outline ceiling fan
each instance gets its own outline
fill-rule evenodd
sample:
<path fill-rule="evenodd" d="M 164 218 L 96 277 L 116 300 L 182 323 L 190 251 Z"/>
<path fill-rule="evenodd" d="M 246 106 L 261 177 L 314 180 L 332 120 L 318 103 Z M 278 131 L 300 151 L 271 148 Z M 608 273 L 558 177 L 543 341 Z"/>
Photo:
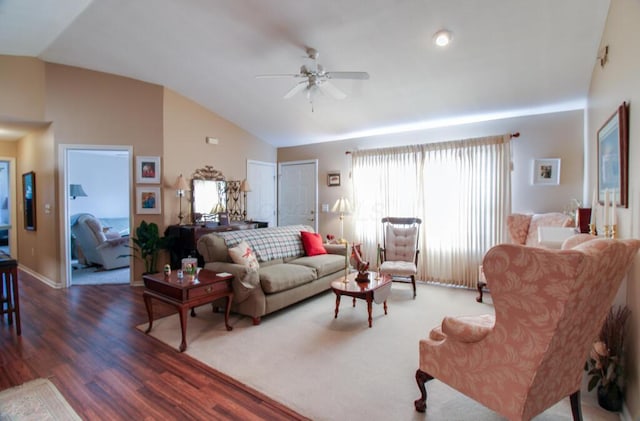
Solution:
<path fill-rule="evenodd" d="M 346 71 L 326 71 L 317 61 L 319 55 L 318 51 L 313 48 L 306 48 L 307 57 L 313 61 L 311 66 L 302 65 L 298 74 L 278 74 L 258 75 L 257 78 L 266 78 L 291 77 L 303 79 L 296 84 L 284 95 L 284 99 L 288 99 L 294 96 L 299 92 L 306 91 L 306 95 L 313 107 L 313 96 L 319 91 L 336 99 L 344 99 L 347 95 L 329 81 L 333 79 L 345 79 L 366 80 L 370 78 L 368 72 Z"/>

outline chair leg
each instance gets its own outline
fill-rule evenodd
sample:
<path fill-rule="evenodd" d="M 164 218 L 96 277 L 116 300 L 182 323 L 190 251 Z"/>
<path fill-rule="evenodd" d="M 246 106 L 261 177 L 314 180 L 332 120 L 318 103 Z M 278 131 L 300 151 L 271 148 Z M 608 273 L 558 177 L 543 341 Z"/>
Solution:
<path fill-rule="evenodd" d="M 433 379 L 433 377 L 427 373 L 422 371 L 418 369 L 415 375 L 416 381 L 421 394 L 420 398 L 414 401 L 414 405 L 417 412 L 425 412 L 427 404 L 426 405 L 427 394 L 425 386 L 426 382 Z"/>
<path fill-rule="evenodd" d="M 574 421 L 582 421 L 581 403 L 580 390 L 577 390 L 577 391 L 570 395 L 570 399 L 573 418 Z"/>
<path fill-rule="evenodd" d="M 413 290 L 413 297 L 415 300 L 416 296 L 416 283 L 415 276 L 413 275 L 411 275 L 411 278 Z"/>
<path fill-rule="evenodd" d="M 478 296 L 476 299 L 477 302 L 482 303 L 483 301 L 483 289 L 486 285 L 486 282 L 478 281 L 477 284 Z"/>

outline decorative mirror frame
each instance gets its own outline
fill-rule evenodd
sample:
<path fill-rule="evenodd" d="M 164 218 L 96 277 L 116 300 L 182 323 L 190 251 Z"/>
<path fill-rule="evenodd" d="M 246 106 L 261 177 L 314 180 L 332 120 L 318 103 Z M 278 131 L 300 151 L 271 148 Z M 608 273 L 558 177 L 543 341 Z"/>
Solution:
<path fill-rule="evenodd" d="M 195 195 L 194 180 L 221 181 L 225 182 L 225 188 L 223 192 L 218 191 L 218 194 L 223 193 L 226 195 L 226 179 L 222 172 L 213 168 L 214 167 L 208 165 L 203 168 L 196 169 L 191 178 L 191 198 L 192 220 L 194 224 L 206 222 L 211 218 L 212 221 L 216 219 L 217 215 L 197 213 L 194 205 L 196 199 Z M 228 199 L 225 197 L 225 206 Z"/>
<path fill-rule="evenodd" d="M 36 231 L 36 212 L 37 208 L 36 203 L 36 183 L 35 172 L 31 171 L 22 175 L 23 195 L 24 204 L 23 202 L 24 214 L 24 226 L 25 230 Z"/>

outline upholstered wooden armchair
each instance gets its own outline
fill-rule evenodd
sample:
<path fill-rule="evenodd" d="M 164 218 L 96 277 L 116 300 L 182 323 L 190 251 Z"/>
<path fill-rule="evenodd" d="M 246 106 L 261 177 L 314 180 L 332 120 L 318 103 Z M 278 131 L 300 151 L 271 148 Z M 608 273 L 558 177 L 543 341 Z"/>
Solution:
<path fill-rule="evenodd" d="M 564 243 L 574 248 L 563 250 L 553 250 L 508 244 L 495 246 L 486 255 L 483 262 L 485 275 L 491 284 L 495 314 L 477 317 L 446 317 L 440 326 L 431 331 L 429 337 L 419 341 L 419 367 L 415 377 L 422 396 L 414 402 L 416 410 L 425 412 L 427 395 L 424 382 L 435 378 L 511 420 L 528 420 L 570 395 L 574 420 L 581 420 L 580 391 L 584 362 L 612 303 L 619 286 L 640 246 L 640 240 L 593 239 L 581 234 L 577 239 L 570 238 Z"/>
<path fill-rule="evenodd" d="M 416 296 L 416 283 L 417 267 L 419 251 L 418 245 L 419 239 L 419 230 L 422 219 L 416 218 L 386 217 L 382 218 L 383 230 L 383 245 L 379 247 L 381 262 L 379 269 L 380 273 L 390 275 L 394 281 L 398 278 L 406 278 L 411 280 L 414 300 Z"/>

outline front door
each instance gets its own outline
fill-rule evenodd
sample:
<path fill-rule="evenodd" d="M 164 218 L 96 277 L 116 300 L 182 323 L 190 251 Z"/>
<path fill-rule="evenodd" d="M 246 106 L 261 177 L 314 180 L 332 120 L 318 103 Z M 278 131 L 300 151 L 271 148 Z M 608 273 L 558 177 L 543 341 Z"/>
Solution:
<path fill-rule="evenodd" d="M 302 224 L 312 226 L 317 233 L 318 228 L 317 213 L 318 191 L 318 160 L 311 160 L 307 161 L 296 161 L 279 163 L 278 226 Z"/>
<path fill-rule="evenodd" d="M 245 207 L 247 213 L 246 218 L 255 221 L 268 222 L 269 227 L 276 226 L 276 163 L 247 160 L 247 178 L 251 191 L 247 193 Z"/>

